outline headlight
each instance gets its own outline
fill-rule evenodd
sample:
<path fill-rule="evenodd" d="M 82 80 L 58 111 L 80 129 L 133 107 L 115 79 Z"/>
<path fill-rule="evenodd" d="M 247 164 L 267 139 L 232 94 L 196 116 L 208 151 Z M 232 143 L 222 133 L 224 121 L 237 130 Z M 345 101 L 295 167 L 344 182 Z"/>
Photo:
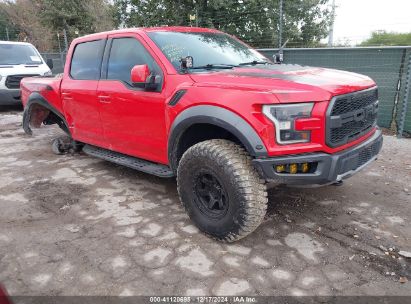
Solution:
<path fill-rule="evenodd" d="M 46 71 L 43 75 L 44 76 L 52 76 L 52 71 L 48 70 L 50 71 Z"/>
<path fill-rule="evenodd" d="M 263 113 L 274 123 L 276 132 L 276 138 L 278 143 L 283 144 L 303 143 L 311 141 L 310 140 L 311 131 L 295 131 L 295 120 L 299 118 L 307 118 L 311 116 L 311 112 L 314 104 L 312 103 L 298 103 L 300 104 L 272 105 L 263 105 Z"/>

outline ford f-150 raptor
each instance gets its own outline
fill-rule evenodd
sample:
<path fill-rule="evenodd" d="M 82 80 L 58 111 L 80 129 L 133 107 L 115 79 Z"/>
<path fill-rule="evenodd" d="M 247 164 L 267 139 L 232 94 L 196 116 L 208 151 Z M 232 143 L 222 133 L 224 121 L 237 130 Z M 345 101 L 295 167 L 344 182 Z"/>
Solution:
<path fill-rule="evenodd" d="M 26 133 L 32 134 L 31 128 L 46 124 L 56 124 L 68 134 L 75 148 L 94 156 L 162 177 L 176 177 L 180 199 L 192 221 L 205 233 L 216 239 L 229 242 L 242 238 L 257 228 L 265 216 L 267 205 L 267 187 L 276 184 L 311 186 L 335 184 L 352 175 L 376 159 L 382 145 L 382 135 L 376 124 L 378 105 L 378 94 L 375 82 L 366 76 L 336 70 L 274 63 L 236 38 L 216 30 L 190 27 L 148 28 L 126 29 L 89 35 L 75 39 L 69 49 L 63 75 L 55 78 L 24 78 L 21 87 L 24 107 L 23 126 Z"/>

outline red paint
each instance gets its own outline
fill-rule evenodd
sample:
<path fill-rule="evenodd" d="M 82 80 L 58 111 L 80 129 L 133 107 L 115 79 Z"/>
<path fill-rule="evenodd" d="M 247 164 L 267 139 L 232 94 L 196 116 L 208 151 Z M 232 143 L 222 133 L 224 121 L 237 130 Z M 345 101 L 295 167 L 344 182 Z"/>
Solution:
<path fill-rule="evenodd" d="M 148 65 L 135 65 L 131 70 L 131 81 L 134 83 L 144 83 L 149 75 L 150 73 Z"/>
<path fill-rule="evenodd" d="M 198 105 L 212 105 L 228 109 L 243 118 L 252 126 L 262 139 L 270 156 L 315 152 L 335 153 L 356 145 L 372 135 L 375 130 L 352 142 L 334 149 L 325 144 L 325 114 L 330 100 L 334 96 L 366 89 L 375 86 L 375 82 L 365 76 L 347 72 L 321 68 L 303 69 L 291 72 L 245 68 L 190 74 L 179 74 L 146 33 L 152 31 L 217 32 L 209 29 L 178 27 L 161 27 L 144 29 L 130 29 L 94 34 L 75 39 L 69 48 L 63 78 L 24 78 L 22 82 L 22 99 L 25 106 L 30 92 L 37 91 L 65 116 L 74 139 L 156 162 L 168 164 L 167 147 L 170 128 L 177 116 L 187 108 Z M 75 45 L 82 42 L 104 38 L 111 36 L 135 37 L 143 44 L 163 71 L 163 84 L 161 92 L 156 92 L 133 90 L 119 81 L 109 80 L 92 81 L 74 80 L 69 76 L 70 61 Z M 273 123 L 261 112 L 263 104 L 296 103 L 298 102 L 315 102 L 311 118 L 298 120 L 297 125 L 298 130 L 311 130 L 311 143 L 280 145 L 276 142 Z M 167 104 L 175 92 L 181 89 L 187 89 L 186 95 L 172 108 Z M 141 67 L 136 67 L 133 73 L 139 79 L 143 78 L 147 71 Z"/>
<path fill-rule="evenodd" d="M 5 288 L 2 287 L 2 285 L 0 285 L 0 304 L 10 304 L 12 303 L 8 297 L 8 295 L 5 289 Z"/>
<path fill-rule="evenodd" d="M 317 118 L 300 118 L 295 121 L 295 129 L 298 131 L 306 131 L 317 130 L 322 128 L 321 121 L 321 119 Z"/>

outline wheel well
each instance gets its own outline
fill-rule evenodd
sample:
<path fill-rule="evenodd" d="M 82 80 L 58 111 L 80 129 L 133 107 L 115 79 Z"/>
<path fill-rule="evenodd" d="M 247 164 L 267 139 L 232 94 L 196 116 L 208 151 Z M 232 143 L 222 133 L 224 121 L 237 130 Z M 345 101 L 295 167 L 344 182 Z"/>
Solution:
<path fill-rule="evenodd" d="M 51 111 L 50 112 L 48 116 L 47 116 L 43 122 L 45 125 L 49 125 L 56 124 L 65 131 L 66 131 L 65 128 L 66 126 L 64 121 L 55 113 Z"/>
<path fill-rule="evenodd" d="M 177 169 L 176 168 L 182 156 L 187 149 L 196 144 L 203 141 L 213 139 L 226 139 L 231 141 L 239 145 L 243 146 L 240 140 L 234 135 L 230 132 L 223 128 L 215 125 L 202 123 L 192 125 L 188 128 L 179 136 L 177 144 L 173 154 L 173 162 L 172 160 L 173 169 Z"/>
<path fill-rule="evenodd" d="M 56 124 L 64 131 L 70 136 L 70 133 L 67 124 L 64 119 L 59 113 L 55 112 L 50 108 L 41 104 L 42 103 L 32 102 L 25 111 L 24 115 L 23 124 L 23 128 L 25 129 L 26 133 L 31 134 L 31 127 L 36 128 L 40 128 L 42 123 L 48 125 Z"/>

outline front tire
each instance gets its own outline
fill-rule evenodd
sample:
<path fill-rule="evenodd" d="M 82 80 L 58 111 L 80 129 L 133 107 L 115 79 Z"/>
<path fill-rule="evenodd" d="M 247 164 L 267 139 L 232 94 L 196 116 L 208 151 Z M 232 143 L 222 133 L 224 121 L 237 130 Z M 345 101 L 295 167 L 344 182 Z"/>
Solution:
<path fill-rule="evenodd" d="M 252 164 L 250 156 L 243 148 L 227 140 L 214 139 L 201 142 L 189 148 L 182 157 L 177 172 L 177 182 L 180 199 L 189 216 L 201 231 L 216 239 L 227 242 L 234 242 L 246 236 L 255 230 L 262 222 L 267 210 L 267 190 L 265 184 L 260 178 Z"/>

